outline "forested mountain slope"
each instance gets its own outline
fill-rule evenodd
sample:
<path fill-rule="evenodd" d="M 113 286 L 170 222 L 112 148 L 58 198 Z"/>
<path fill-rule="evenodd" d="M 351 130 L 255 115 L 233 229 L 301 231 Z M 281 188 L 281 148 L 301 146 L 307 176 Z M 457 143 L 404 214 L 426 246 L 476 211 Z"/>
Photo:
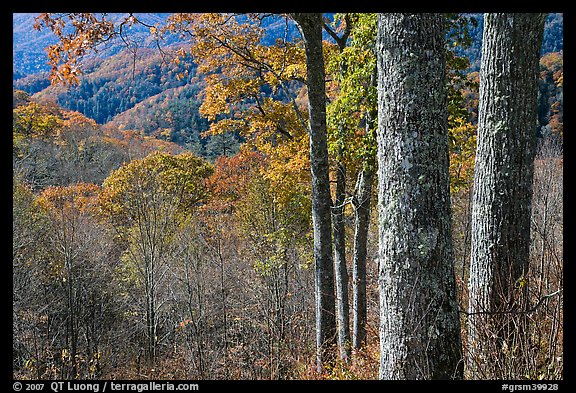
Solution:
<path fill-rule="evenodd" d="M 26 91 L 39 99 L 51 99 L 64 108 L 79 112 L 101 124 L 110 123 L 116 126 L 140 130 L 149 135 L 162 135 L 161 138 L 187 146 L 192 150 L 206 156 L 215 156 L 228 148 L 210 148 L 210 141 L 200 136 L 208 127 L 208 121 L 198 113 L 203 75 L 196 75 L 196 67 L 190 59 L 177 65 L 170 62 L 170 44 L 182 44 L 182 40 L 176 35 L 169 35 L 161 42 L 162 52 L 158 49 L 147 28 L 136 23 L 130 30 L 131 41 L 139 46 L 136 51 L 126 49 L 118 39 L 99 50 L 97 59 L 86 59 L 80 84 L 72 87 L 50 86 L 48 75 L 49 67 L 45 51 L 45 47 L 55 42 L 55 37 L 46 30 L 40 32 L 32 29 L 35 14 L 13 14 L 13 85 L 15 89 Z M 563 44 L 562 30 L 563 22 L 562 14 L 555 13 L 548 16 L 542 48 L 542 54 L 561 51 Z M 469 25 L 472 42 L 471 47 L 460 50 L 461 54 L 470 59 L 470 72 L 478 72 L 483 21 L 483 14 L 469 14 L 478 20 L 477 26 Z M 273 38 L 284 34 L 287 25 L 281 17 L 270 17 L 263 20 L 262 25 L 270 32 L 263 40 L 272 44 Z M 548 124 L 550 115 L 549 96 L 558 96 L 553 87 L 544 87 L 540 120 L 542 126 Z M 169 14 L 137 14 L 138 18 L 149 25 L 162 25 Z M 236 137 L 231 135 L 218 141 L 234 149 Z M 286 38 L 292 39 L 299 37 L 295 27 L 290 21 Z M 109 14 L 110 20 L 120 20 L 126 14 Z"/>

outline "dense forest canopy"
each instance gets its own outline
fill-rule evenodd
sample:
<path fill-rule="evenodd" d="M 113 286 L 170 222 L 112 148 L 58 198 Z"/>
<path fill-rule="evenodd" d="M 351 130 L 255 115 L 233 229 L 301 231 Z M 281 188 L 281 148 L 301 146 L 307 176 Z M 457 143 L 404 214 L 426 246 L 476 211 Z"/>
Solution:
<path fill-rule="evenodd" d="M 13 14 L 13 375 L 15 379 L 497 379 L 554 380 L 563 379 L 563 14 L 371 14 L 367 13 L 293 14 L 111 14 Z M 506 235 L 522 240 L 521 272 L 507 268 L 513 248 Z M 496 288 L 480 308 L 473 302 L 482 296 L 479 288 Z M 506 58 L 505 72 L 492 72 L 493 63 Z M 487 262 L 477 250 L 478 243 L 490 250 Z M 485 314 L 506 316 L 483 320 Z"/>

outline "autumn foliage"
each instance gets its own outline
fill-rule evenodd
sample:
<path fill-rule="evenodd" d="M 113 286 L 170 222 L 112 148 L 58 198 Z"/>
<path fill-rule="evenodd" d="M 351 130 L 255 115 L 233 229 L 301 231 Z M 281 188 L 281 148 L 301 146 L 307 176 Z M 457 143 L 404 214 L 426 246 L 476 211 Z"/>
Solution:
<path fill-rule="evenodd" d="M 173 13 L 162 25 L 148 25 L 133 13 L 115 19 L 105 14 L 75 13 L 39 14 L 34 28 L 50 30 L 59 40 L 47 49 L 52 84 L 64 84 L 75 94 L 57 101 L 54 89 L 33 96 L 15 89 L 13 103 L 13 272 L 14 305 L 13 376 L 19 379 L 375 379 L 378 374 L 377 209 L 374 201 L 367 219 L 366 261 L 367 335 L 363 345 L 351 353 L 350 361 L 336 360 L 320 374 L 315 369 L 315 284 L 306 69 L 305 45 L 288 14 Z M 325 19 L 326 108 L 332 213 L 341 208 L 348 268 L 351 272 L 361 179 L 375 169 L 377 112 L 375 39 L 377 14 L 347 13 Z M 534 300 L 562 285 L 562 197 L 563 53 L 555 51 L 540 59 L 539 137 L 542 141 L 536 167 L 533 247 L 530 272 Z M 447 37 L 448 127 L 452 235 L 460 309 L 466 308 L 470 237 L 470 198 L 473 186 L 478 110 L 478 72 L 469 72 L 469 61 L 456 52 L 469 38 L 462 32 L 467 21 L 451 13 L 447 20 L 457 33 Z M 553 297 L 529 317 L 535 322 L 531 340 L 509 349 L 510 356 L 526 356 L 534 360 L 531 370 L 516 370 L 515 378 L 554 379 L 562 377 L 562 300 Z M 120 52 L 113 63 L 101 63 L 97 76 L 83 77 L 82 66 L 98 61 L 98 50 L 110 42 L 132 43 L 127 33 L 138 25 L 159 45 L 146 51 L 137 68 L 134 52 Z M 187 43 L 163 47 L 161 39 L 176 35 Z M 89 90 L 105 97 L 97 106 L 84 95 Z M 370 177 L 369 198 L 376 199 L 377 181 Z M 340 49 L 333 38 L 346 32 L 346 46 Z M 269 39 L 268 20 L 282 33 Z M 346 168 L 342 189 L 337 189 L 338 171 Z M 143 90 L 130 97 L 128 89 Z M 75 110 L 67 109 L 77 97 Z"/>

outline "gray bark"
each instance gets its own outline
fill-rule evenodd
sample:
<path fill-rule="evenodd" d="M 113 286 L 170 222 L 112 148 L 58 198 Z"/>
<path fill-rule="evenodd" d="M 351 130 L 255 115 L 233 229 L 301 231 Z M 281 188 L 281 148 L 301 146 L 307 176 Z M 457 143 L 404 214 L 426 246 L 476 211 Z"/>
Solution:
<path fill-rule="evenodd" d="M 448 169 L 447 112 L 447 99 L 445 71 L 444 20 L 441 14 L 380 14 L 378 18 L 377 52 L 378 58 L 378 164 L 380 339 L 380 363 L 379 378 L 384 379 L 461 379 L 463 371 L 461 349 L 461 341 L 451 242 L 451 218 Z"/>
<path fill-rule="evenodd" d="M 332 212 L 333 216 L 334 258 L 334 268 L 336 292 L 337 320 L 338 342 L 340 357 L 345 363 L 349 362 L 351 347 L 349 318 L 348 273 L 346 262 L 345 230 L 344 215 L 344 209 L 346 193 L 346 166 L 340 159 L 337 163 L 337 172 L 335 205 Z M 343 154 L 339 154 L 340 158 Z"/>
<path fill-rule="evenodd" d="M 375 154 L 368 153 L 364 160 L 363 166 L 358 178 L 355 196 L 354 194 L 353 203 L 355 214 L 355 222 L 354 241 L 352 263 L 352 284 L 353 300 L 352 307 L 353 311 L 352 344 L 352 349 L 359 349 L 364 345 L 366 338 L 367 308 L 366 289 L 366 267 L 368 234 L 369 228 L 372 188 L 376 171 L 376 159 Z M 377 117 L 377 111 L 373 110 L 366 113 L 366 133 L 374 135 L 376 131 Z M 374 78 L 374 85 L 376 82 L 376 78 Z"/>
<path fill-rule="evenodd" d="M 332 209 L 332 215 L 334 250 L 334 268 L 336 293 L 338 343 L 340 357 L 344 363 L 348 364 L 351 352 L 350 325 L 350 311 L 348 291 L 349 283 L 349 278 L 346 263 L 346 251 L 345 232 L 344 211 L 346 200 L 346 165 L 344 161 L 345 148 L 341 142 L 337 152 L 336 163 L 336 178 L 335 205 Z M 341 54 L 346 46 L 347 39 L 351 30 L 351 24 L 350 19 L 346 16 L 346 27 L 341 37 L 336 34 L 324 23 L 324 27 L 335 40 Z M 338 124 L 338 139 L 341 140 L 345 138 L 345 124 Z M 346 64 L 342 61 L 339 71 L 341 75 L 345 75 L 347 68 Z"/>
<path fill-rule="evenodd" d="M 529 258 L 531 203 L 537 119 L 537 88 L 539 55 L 544 23 L 544 14 L 485 14 L 480 79 L 479 115 L 472 214 L 471 240 L 472 244 L 469 285 L 469 297 L 468 366 L 471 378 L 480 378 L 482 366 L 489 356 L 496 356 L 500 349 L 490 343 L 501 342 L 509 333 L 510 326 L 506 326 L 515 310 L 522 306 L 522 291 L 516 289 L 517 281 L 527 273 Z"/>
<path fill-rule="evenodd" d="M 316 318 L 317 369 L 321 373 L 325 363 L 329 363 L 334 360 L 333 352 L 336 345 L 336 328 L 333 261 L 332 256 L 332 242 L 331 203 L 327 141 L 325 77 L 325 72 L 322 48 L 322 30 L 323 22 L 321 13 L 300 13 L 292 15 L 299 28 L 304 41 L 306 58 L 307 72 L 310 148 L 310 161 L 312 181 L 312 211 L 314 242 L 315 277 Z"/>

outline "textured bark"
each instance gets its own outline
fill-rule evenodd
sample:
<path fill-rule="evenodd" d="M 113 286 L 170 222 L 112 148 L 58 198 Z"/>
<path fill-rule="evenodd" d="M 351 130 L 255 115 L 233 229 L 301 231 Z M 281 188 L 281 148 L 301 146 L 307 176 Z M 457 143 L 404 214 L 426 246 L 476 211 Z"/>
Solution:
<path fill-rule="evenodd" d="M 460 328 L 456 295 L 451 239 L 451 218 L 448 169 L 447 114 L 447 99 L 445 75 L 444 17 L 439 14 L 379 14 L 378 21 L 377 54 L 378 58 L 378 167 L 380 331 L 380 363 L 379 378 L 384 379 L 461 379 L 463 374 Z"/>
<path fill-rule="evenodd" d="M 544 14 L 485 14 L 480 80 L 479 116 L 472 213 L 472 241 L 469 289 L 468 367 L 472 378 L 481 378 L 482 362 L 487 361 L 490 352 L 499 349 L 490 344 L 502 340 L 509 334 L 507 324 L 513 312 L 522 306 L 522 291 L 515 290 L 517 282 L 527 272 L 529 258 L 531 203 L 537 119 L 537 88 L 539 55 L 544 23 Z"/>
<path fill-rule="evenodd" d="M 330 190 L 327 139 L 325 79 L 325 72 L 322 48 L 322 13 L 300 13 L 292 16 L 301 31 L 305 46 L 307 73 L 310 148 L 310 161 L 312 181 L 312 212 L 314 239 L 316 318 L 317 368 L 320 373 L 326 364 L 334 360 L 334 350 L 336 346 L 336 329 L 334 283 L 332 248 L 331 197 Z"/>

